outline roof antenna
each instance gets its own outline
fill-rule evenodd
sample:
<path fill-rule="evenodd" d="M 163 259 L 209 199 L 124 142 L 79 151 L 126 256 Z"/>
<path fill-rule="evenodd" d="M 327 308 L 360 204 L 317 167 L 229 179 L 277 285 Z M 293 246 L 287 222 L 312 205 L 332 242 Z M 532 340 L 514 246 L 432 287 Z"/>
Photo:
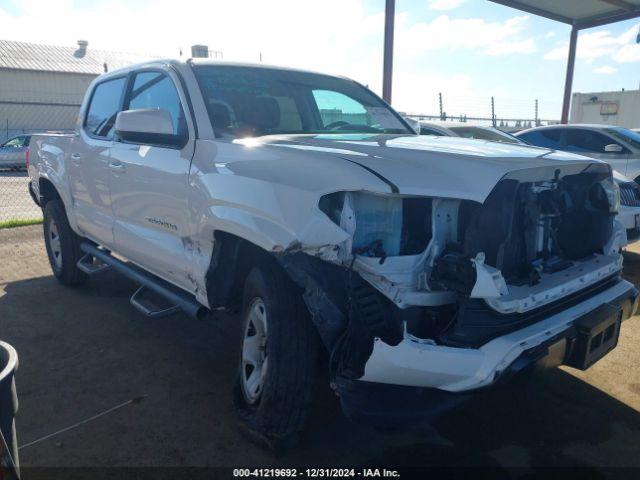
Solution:
<path fill-rule="evenodd" d="M 108 66 L 106 62 L 103 63 L 103 68 L 105 73 L 108 72 Z"/>

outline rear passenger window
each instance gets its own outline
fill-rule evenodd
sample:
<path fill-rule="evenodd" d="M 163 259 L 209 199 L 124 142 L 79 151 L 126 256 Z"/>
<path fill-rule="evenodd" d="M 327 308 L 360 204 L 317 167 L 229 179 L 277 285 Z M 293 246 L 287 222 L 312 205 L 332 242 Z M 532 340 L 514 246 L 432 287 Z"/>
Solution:
<path fill-rule="evenodd" d="M 162 109 L 166 110 L 170 113 L 173 125 L 173 133 L 180 135 L 186 133 L 187 129 L 184 114 L 177 91 L 171 79 L 163 73 L 159 72 L 143 72 L 136 74 L 135 79 L 128 103 L 127 109 L 131 110 L 140 109 Z"/>
<path fill-rule="evenodd" d="M 95 88 L 90 103 L 84 125 L 87 132 L 95 136 L 102 137 L 106 139 L 113 139 L 115 120 L 120 108 L 120 102 L 126 78 L 118 78 L 100 83 Z"/>
<path fill-rule="evenodd" d="M 519 135 L 520 138 L 535 146 L 553 149 L 561 149 L 561 129 L 546 129 L 544 130 L 537 130 Z"/>

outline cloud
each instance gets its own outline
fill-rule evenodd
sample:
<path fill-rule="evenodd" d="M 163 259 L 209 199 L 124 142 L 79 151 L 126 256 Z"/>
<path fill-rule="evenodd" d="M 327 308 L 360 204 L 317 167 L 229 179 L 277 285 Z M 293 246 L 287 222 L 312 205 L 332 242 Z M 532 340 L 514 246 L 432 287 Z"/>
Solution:
<path fill-rule="evenodd" d="M 46 0 L 21 0 L 10 10 L 0 2 L 0 38 L 73 47 L 78 39 L 89 40 L 89 48 L 149 54 L 155 56 L 176 57 L 181 47 L 187 56 L 192 44 L 206 44 L 210 49 L 223 51 L 224 59 L 257 62 L 261 52 L 265 63 L 276 64 L 346 75 L 377 89 L 381 83 L 382 60 L 383 14 L 369 14 L 365 0 L 327 0 L 312 7 L 308 3 L 297 0 L 280 0 L 276 2 L 253 0 L 212 0 L 205 2 L 198 0 L 181 0 L 179 9 L 174 0 L 98 1 L 60 0 L 64 8 L 58 7 L 59 3 Z M 123 25 L 124 18 L 127 25 L 114 31 L 114 25 Z"/>
<path fill-rule="evenodd" d="M 458 8 L 466 0 L 427 0 L 428 8 L 432 10 L 444 11 L 448 10 L 452 10 Z"/>
<path fill-rule="evenodd" d="M 501 22 L 489 22 L 480 18 L 451 18 L 446 15 L 442 15 L 429 22 L 422 22 L 411 25 L 408 24 L 408 16 L 405 12 L 397 16 L 397 47 L 404 55 L 419 54 L 429 51 L 449 49 L 478 51 L 487 55 L 525 54 L 534 52 L 536 48 L 533 38 L 522 38 L 521 33 L 525 30 L 529 17 L 525 16 L 513 17 Z"/>
<path fill-rule="evenodd" d="M 578 43 L 577 58 L 587 61 L 604 57 L 610 57 L 618 63 L 626 63 L 640 61 L 640 45 L 635 44 L 635 40 L 638 27 L 634 26 L 616 37 L 608 30 L 603 30 L 581 34 L 578 39 Z M 547 52 L 543 57 L 547 60 L 566 60 L 568 55 L 568 42 L 562 42 L 559 46 Z"/>
<path fill-rule="evenodd" d="M 594 72 L 600 74 L 611 75 L 617 73 L 618 69 L 612 66 L 607 65 L 603 66 L 602 66 L 595 69 Z"/>
<path fill-rule="evenodd" d="M 552 31 L 550 31 L 546 33 L 544 37 L 547 38 L 552 38 L 556 36 L 556 32 Z"/>
<path fill-rule="evenodd" d="M 485 54 L 494 56 L 518 53 L 519 54 L 525 54 L 534 53 L 537 49 L 533 39 L 527 39 L 527 40 L 511 42 L 497 43 L 488 46 L 485 50 Z"/>
<path fill-rule="evenodd" d="M 619 63 L 627 63 L 640 62 L 640 44 L 626 44 L 616 52 L 613 57 L 614 60 Z"/>

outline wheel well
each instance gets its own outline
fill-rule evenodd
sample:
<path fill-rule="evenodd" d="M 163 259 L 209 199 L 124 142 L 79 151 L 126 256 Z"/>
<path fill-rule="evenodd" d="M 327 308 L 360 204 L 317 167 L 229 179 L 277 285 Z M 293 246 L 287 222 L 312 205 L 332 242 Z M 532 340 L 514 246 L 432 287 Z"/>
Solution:
<path fill-rule="evenodd" d="M 242 297 L 242 292 L 247 275 L 254 266 L 263 262 L 270 262 L 282 268 L 269 252 L 258 246 L 242 238 L 226 232 L 216 231 L 214 235 L 214 246 L 210 265 L 206 277 L 207 296 L 211 308 L 234 308 L 240 305 Z"/>
<path fill-rule="evenodd" d="M 53 183 L 46 179 L 41 178 L 39 181 L 39 188 L 40 204 L 43 209 L 46 205 L 46 203 L 52 200 L 61 200 L 61 197 Z"/>

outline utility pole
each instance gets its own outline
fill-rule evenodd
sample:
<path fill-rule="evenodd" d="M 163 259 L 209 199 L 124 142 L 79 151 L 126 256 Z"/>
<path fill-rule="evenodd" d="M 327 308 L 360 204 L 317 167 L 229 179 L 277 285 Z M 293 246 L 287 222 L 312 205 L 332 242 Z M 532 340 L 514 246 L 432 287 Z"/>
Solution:
<path fill-rule="evenodd" d="M 571 97 L 574 73 L 576 54 L 578 35 L 578 28 L 573 25 L 570 36 L 569 51 L 567 66 L 567 70 L 566 74 L 561 121 L 562 124 L 567 124 L 569 119 Z"/>
<path fill-rule="evenodd" d="M 495 129 L 496 125 L 495 106 L 495 104 L 494 98 L 492 95 L 491 100 L 491 113 L 492 125 Z"/>
<path fill-rule="evenodd" d="M 539 106 L 538 99 L 535 99 L 535 126 L 539 126 L 540 125 L 539 118 Z"/>
<path fill-rule="evenodd" d="M 395 0 L 386 0 L 385 5 L 384 43 L 383 72 L 383 99 L 389 104 L 391 104 L 392 90 L 393 56 L 394 31 L 395 11 Z"/>
<path fill-rule="evenodd" d="M 440 120 L 442 121 L 444 120 L 443 107 L 443 99 L 441 91 L 439 94 L 439 108 Z"/>

